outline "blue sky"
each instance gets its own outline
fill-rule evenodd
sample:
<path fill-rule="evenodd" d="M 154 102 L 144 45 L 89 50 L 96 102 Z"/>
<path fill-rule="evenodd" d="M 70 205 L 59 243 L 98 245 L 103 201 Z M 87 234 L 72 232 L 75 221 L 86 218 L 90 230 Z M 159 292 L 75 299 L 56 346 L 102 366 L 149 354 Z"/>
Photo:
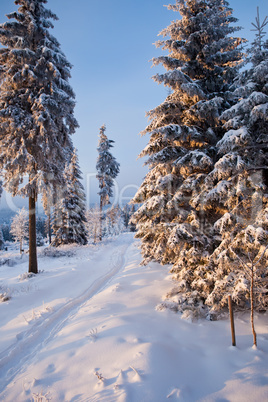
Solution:
<path fill-rule="evenodd" d="M 160 66 L 151 68 L 150 59 L 163 53 L 160 49 L 156 49 L 153 43 L 158 40 L 158 33 L 180 15 L 166 9 L 163 5 L 170 2 L 163 0 L 75 0 L 48 0 L 47 6 L 60 18 L 54 24 L 53 34 L 61 44 L 61 48 L 73 66 L 71 84 L 76 94 L 76 104 L 75 114 L 80 126 L 73 138 L 74 143 L 78 150 L 80 165 L 83 172 L 85 188 L 88 202 L 93 203 L 97 201 L 97 183 L 95 173 L 99 129 L 104 122 L 107 128 L 106 135 L 115 141 L 113 154 L 121 165 L 121 172 L 117 179 L 115 190 L 115 201 L 127 201 L 135 192 L 147 172 L 142 160 L 137 160 L 137 156 L 148 142 L 148 137 L 138 136 L 147 124 L 146 112 L 163 102 L 167 94 L 167 90 L 153 81 L 151 77 L 161 70 Z M 254 37 L 251 24 L 255 20 L 257 6 L 259 6 L 261 18 L 268 14 L 268 0 L 230 0 L 229 3 L 234 11 L 233 15 L 239 20 L 237 24 L 245 28 L 236 34 L 250 40 Z M 0 0 L 0 22 L 6 22 L 5 14 L 18 9 L 12 0 Z"/>

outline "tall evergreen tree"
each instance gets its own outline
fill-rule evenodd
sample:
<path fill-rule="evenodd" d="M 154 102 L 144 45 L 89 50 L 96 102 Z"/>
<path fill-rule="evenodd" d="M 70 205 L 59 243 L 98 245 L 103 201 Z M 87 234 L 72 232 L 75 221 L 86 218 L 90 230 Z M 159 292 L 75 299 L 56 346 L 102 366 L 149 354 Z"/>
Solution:
<path fill-rule="evenodd" d="M 213 288 L 206 302 L 212 309 L 217 311 L 227 305 L 227 297 L 229 293 L 238 306 L 246 306 L 253 294 L 251 287 L 253 278 L 254 286 L 257 291 L 254 295 L 254 308 L 262 310 L 268 308 L 267 284 L 268 278 L 268 270 L 264 260 L 268 255 L 266 247 L 268 239 L 268 96 L 268 41 L 264 41 L 264 27 L 268 23 L 267 16 L 261 24 L 258 12 L 254 26 L 257 34 L 249 52 L 251 67 L 240 74 L 237 79 L 239 85 L 236 90 L 236 94 L 239 100 L 235 105 L 224 112 L 221 117 L 223 121 L 226 132 L 217 145 L 220 158 L 206 180 L 204 193 L 205 207 L 209 210 L 213 203 L 217 203 L 222 212 L 220 218 L 215 224 L 215 229 L 220 241 L 211 258 L 207 274 L 203 276 L 203 282 L 207 282 L 208 275 L 213 278 Z"/>
<path fill-rule="evenodd" d="M 75 95 L 69 83 L 71 65 L 61 50 L 58 41 L 50 33 L 49 29 L 54 27 L 51 20 L 57 20 L 56 15 L 44 7 L 48 0 L 15 0 L 15 4 L 19 6 L 18 11 L 8 15 L 9 22 L 0 25 L 0 42 L 3 46 L 0 51 L 0 167 L 3 172 L 5 188 L 14 195 L 20 195 L 29 197 L 29 272 L 37 273 L 36 236 L 36 228 L 35 207 L 37 196 L 54 183 L 64 183 L 63 173 L 65 164 L 72 149 L 70 134 L 73 134 L 78 124 L 74 117 Z M 24 180 L 27 175 L 28 181 Z"/>
<path fill-rule="evenodd" d="M 205 259 L 212 246 L 210 235 L 210 220 L 205 215 L 198 197 L 201 186 L 209 172 L 213 169 L 215 154 L 215 144 L 222 134 L 222 130 L 219 120 L 219 115 L 229 104 L 230 86 L 237 71 L 237 67 L 241 60 L 241 53 L 238 49 L 241 39 L 230 36 L 240 28 L 230 25 L 237 20 L 232 15 L 232 11 L 225 0 L 176 0 L 176 5 L 168 5 L 168 9 L 181 13 L 182 19 L 174 21 L 160 33 L 165 38 L 156 45 L 168 51 L 168 55 L 159 57 L 153 60 L 155 65 L 162 64 L 167 71 L 163 74 L 154 76 L 155 81 L 169 87 L 171 92 L 163 103 L 148 113 L 151 122 L 142 134 L 150 133 L 149 143 L 139 156 L 146 156 L 149 172 L 137 193 L 133 201 L 142 204 L 132 219 L 137 226 L 137 237 L 142 238 L 142 249 L 145 263 L 152 259 L 165 263 L 176 263 L 172 272 L 178 274 L 185 266 L 190 267 L 189 258 Z"/>
<path fill-rule="evenodd" d="M 113 192 L 112 188 L 114 184 L 114 180 L 119 173 L 120 169 L 120 164 L 116 161 L 115 157 L 111 154 L 110 150 L 113 146 L 114 140 L 109 140 L 105 133 L 106 127 L 104 124 L 100 129 L 99 141 L 97 150 L 98 152 L 98 157 L 96 166 L 97 172 L 97 178 L 99 182 L 99 186 L 100 190 L 98 194 L 99 194 L 100 198 L 100 211 L 101 215 L 100 220 L 100 232 L 99 237 L 101 241 L 102 237 L 102 213 L 103 207 L 109 203 L 109 199 L 113 196 Z"/>
<path fill-rule="evenodd" d="M 80 179 L 82 179 L 81 172 L 79 167 L 77 154 L 75 148 L 74 150 L 70 164 L 66 164 L 65 171 L 65 190 L 63 193 L 63 198 L 55 205 L 54 212 L 53 233 L 54 231 L 55 236 L 51 245 L 58 246 L 64 244 L 76 243 L 84 245 L 87 243 L 86 222 L 85 211 L 86 213 L 86 205 L 85 207 L 86 199 L 84 189 Z"/>

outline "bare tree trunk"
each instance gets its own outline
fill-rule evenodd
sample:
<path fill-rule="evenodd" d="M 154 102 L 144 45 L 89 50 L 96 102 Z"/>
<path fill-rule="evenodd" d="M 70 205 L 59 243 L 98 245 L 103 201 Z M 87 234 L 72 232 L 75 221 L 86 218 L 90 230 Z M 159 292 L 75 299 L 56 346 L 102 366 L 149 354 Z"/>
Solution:
<path fill-rule="evenodd" d="M 235 330 L 234 321 L 233 311 L 232 304 L 232 299 L 230 294 L 228 297 L 229 312 L 230 316 L 231 331 L 232 337 L 232 346 L 236 346 Z"/>
<path fill-rule="evenodd" d="M 37 256 L 36 235 L 36 202 L 35 197 L 29 197 L 29 273 L 33 273 L 36 274 L 38 273 Z"/>
<path fill-rule="evenodd" d="M 94 244 L 98 243 L 97 242 L 97 225 L 95 225 L 94 230 Z"/>
<path fill-rule="evenodd" d="M 102 241 L 102 208 L 103 204 L 102 206 L 103 203 L 102 196 L 100 196 L 100 223 L 99 227 L 100 225 L 99 230 L 99 240 Z"/>
<path fill-rule="evenodd" d="M 49 209 L 48 220 L 48 230 L 49 244 L 51 244 L 52 240 L 51 225 L 51 213 Z"/>
<path fill-rule="evenodd" d="M 254 268 L 252 265 L 251 270 L 251 282 L 250 291 L 251 309 L 251 322 L 253 337 L 253 346 L 256 346 L 257 348 L 257 338 L 254 325 Z"/>

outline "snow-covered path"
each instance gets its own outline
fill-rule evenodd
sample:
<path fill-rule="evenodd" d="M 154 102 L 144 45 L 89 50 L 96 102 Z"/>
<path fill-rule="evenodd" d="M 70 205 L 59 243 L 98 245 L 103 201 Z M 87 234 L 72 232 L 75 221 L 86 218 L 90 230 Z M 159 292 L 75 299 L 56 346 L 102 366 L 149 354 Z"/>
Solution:
<path fill-rule="evenodd" d="M 251 402 L 268 400 L 268 331 L 267 314 L 256 318 L 259 346 L 258 350 L 253 350 L 248 315 L 236 318 L 237 348 L 230 347 L 229 321 L 192 323 L 181 320 L 179 316 L 170 311 L 155 311 L 162 295 L 172 286 L 167 267 L 152 263 L 145 267 L 138 266 L 141 260 L 138 244 L 131 234 L 124 234 L 95 248 L 85 247 L 78 250 L 75 256 L 58 259 L 40 258 L 40 268 L 46 270 L 42 274 L 30 279 L 19 283 L 25 291 L 19 292 L 17 281 L 11 276 L 8 284 L 16 290 L 9 302 L 0 304 L 0 308 L 11 316 L 7 320 L 1 313 L 0 340 L 1 351 L 0 360 L 0 400 L 7 402 L 41 401 L 136 402 L 161 402 L 167 399 L 189 402 L 199 401 L 208 402 L 224 400 L 233 402 L 246 401 Z M 34 313 L 26 304 L 33 300 Z M 8 273 L 1 271 L 1 278 Z M 11 267 L 18 270 L 25 267 Z"/>
<path fill-rule="evenodd" d="M 100 273 L 95 280 L 92 276 L 90 284 L 80 295 L 81 290 L 84 287 L 80 285 L 77 289 L 78 295 L 69 300 L 43 320 L 38 320 L 27 330 L 20 333 L 16 334 L 16 342 L 12 344 L 9 348 L 1 352 L 0 357 L 0 392 L 3 391 L 13 378 L 19 373 L 25 369 L 24 365 L 28 366 L 30 361 L 35 357 L 39 350 L 49 343 L 64 326 L 67 321 L 71 319 L 83 304 L 90 299 L 106 285 L 112 277 L 122 269 L 124 260 L 124 256 L 129 245 L 130 237 L 125 237 L 123 242 L 119 244 L 115 244 L 111 247 L 107 247 L 105 251 L 105 255 L 99 252 L 89 264 L 94 266 L 94 271 Z M 88 261 L 83 263 L 75 269 L 83 269 L 82 265 L 89 265 Z M 56 287 L 61 284 L 55 284 Z"/>

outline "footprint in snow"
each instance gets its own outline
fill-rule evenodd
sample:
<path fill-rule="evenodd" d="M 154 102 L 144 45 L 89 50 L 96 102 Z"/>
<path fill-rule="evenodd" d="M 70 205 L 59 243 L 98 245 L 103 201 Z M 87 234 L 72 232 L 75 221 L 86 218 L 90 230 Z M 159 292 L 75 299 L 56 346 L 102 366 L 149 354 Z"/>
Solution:
<path fill-rule="evenodd" d="M 46 370 L 47 374 L 51 374 L 51 373 L 55 372 L 55 365 L 54 364 L 50 364 L 48 365 Z"/>
<path fill-rule="evenodd" d="M 121 290 L 122 288 L 120 284 L 116 284 L 112 289 L 112 292 L 117 292 Z"/>

